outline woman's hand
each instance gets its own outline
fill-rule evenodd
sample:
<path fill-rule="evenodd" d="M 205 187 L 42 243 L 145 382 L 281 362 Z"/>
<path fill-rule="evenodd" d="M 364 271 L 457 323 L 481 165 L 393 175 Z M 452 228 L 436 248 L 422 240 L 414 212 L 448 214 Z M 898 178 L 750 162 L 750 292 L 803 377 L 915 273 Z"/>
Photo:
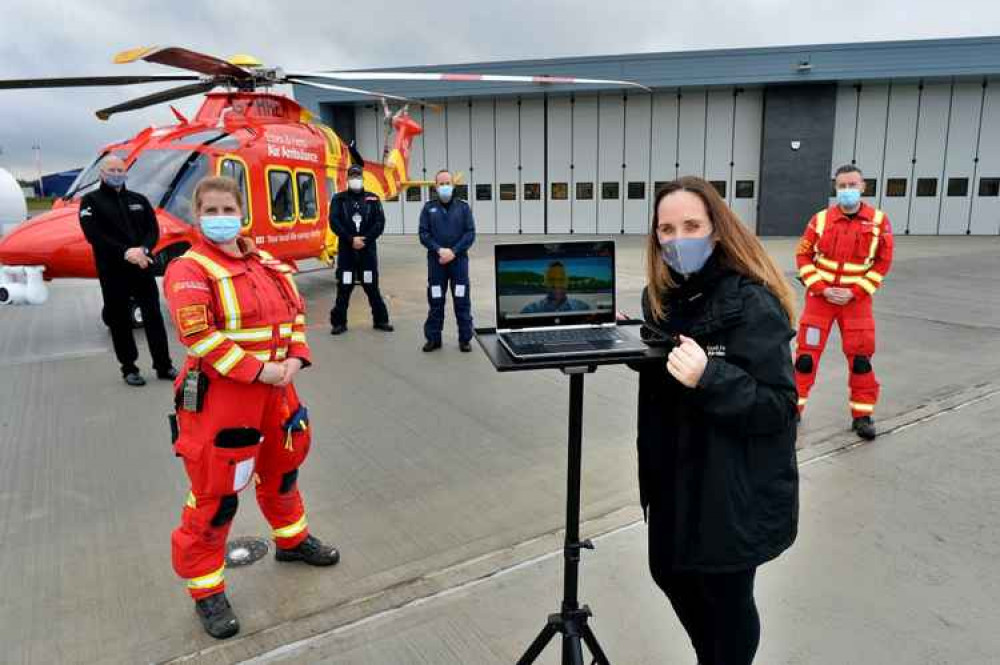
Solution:
<path fill-rule="evenodd" d="M 667 364 L 667 371 L 679 382 L 690 389 L 696 387 L 704 372 L 708 362 L 708 358 L 704 351 L 693 339 L 680 335 L 681 344 L 675 347 L 669 354 Z"/>
<path fill-rule="evenodd" d="M 292 357 L 285 360 L 282 364 L 284 371 L 284 375 L 281 381 L 276 384 L 277 386 L 282 387 L 290 385 L 293 382 L 294 378 L 301 369 L 303 365 L 301 359 Z"/>
<path fill-rule="evenodd" d="M 280 385 L 285 378 L 286 368 L 283 363 L 265 362 L 263 367 L 258 377 L 259 382 L 270 385 Z"/>

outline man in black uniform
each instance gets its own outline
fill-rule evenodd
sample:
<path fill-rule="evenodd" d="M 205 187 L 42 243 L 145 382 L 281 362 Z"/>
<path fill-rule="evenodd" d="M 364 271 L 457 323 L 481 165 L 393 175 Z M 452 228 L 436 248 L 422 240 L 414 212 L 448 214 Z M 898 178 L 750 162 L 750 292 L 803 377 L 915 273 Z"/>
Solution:
<path fill-rule="evenodd" d="M 110 329 L 114 348 L 125 382 L 132 386 L 143 386 L 145 382 L 136 365 L 138 354 L 133 335 L 130 299 L 134 299 L 141 309 L 147 340 L 157 378 L 170 381 L 177 376 L 169 354 L 166 332 L 160 308 L 158 289 L 153 272 L 151 253 L 159 238 L 159 230 L 154 211 L 149 202 L 143 195 L 127 190 L 125 186 L 126 176 L 124 163 L 119 157 L 109 156 L 101 164 L 101 184 L 98 189 L 83 196 L 80 203 L 79 219 L 84 235 L 92 247 L 103 297 L 106 323 Z"/>
<path fill-rule="evenodd" d="M 331 229 L 338 237 L 339 242 L 336 274 L 337 292 L 335 304 L 330 314 L 331 334 L 338 335 L 347 331 L 347 313 L 350 297 L 355 284 L 361 284 L 370 304 L 375 329 L 389 332 L 393 331 L 386 306 L 379 291 L 376 240 L 384 232 L 385 220 L 381 203 L 376 194 L 363 190 L 363 168 L 355 163 L 348 170 L 348 189 L 335 195 L 331 200 L 329 218 Z"/>

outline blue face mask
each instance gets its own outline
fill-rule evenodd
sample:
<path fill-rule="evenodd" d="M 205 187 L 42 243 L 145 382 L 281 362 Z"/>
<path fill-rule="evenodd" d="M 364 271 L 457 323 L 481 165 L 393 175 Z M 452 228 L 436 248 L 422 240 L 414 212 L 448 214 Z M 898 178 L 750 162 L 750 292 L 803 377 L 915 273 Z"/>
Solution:
<path fill-rule="evenodd" d="M 837 189 L 837 201 L 840 206 L 846 209 L 853 209 L 861 202 L 861 191 L 853 188 Z"/>
<path fill-rule="evenodd" d="M 118 189 L 125 185 L 127 178 L 127 174 L 125 173 L 117 174 L 107 173 L 103 175 L 103 181 L 109 186 L 113 188 Z"/>
<path fill-rule="evenodd" d="M 441 185 L 437 187 L 437 192 L 438 198 L 442 201 L 446 203 L 450 201 L 453 195 L 453 185 Z"/>
<path fill-rule="evenodd" d="M 201 216 L 200 221 L 201 231 L 206 238 L 213 242 L 220 244 L 226 243 L 231 241 L 239 235 L 242 225 L 242 221 L 239 216 L 235 216 L 220 215 L 218 216 Z"/>
<path fill-rule="evenodd" d="M 686 276 L 701 270 L 714 250 L 715 243 L 711 236 L 695 238 L 678 238 L 661 243 L 661 256 L 665 263 L 676 272 Z"/>

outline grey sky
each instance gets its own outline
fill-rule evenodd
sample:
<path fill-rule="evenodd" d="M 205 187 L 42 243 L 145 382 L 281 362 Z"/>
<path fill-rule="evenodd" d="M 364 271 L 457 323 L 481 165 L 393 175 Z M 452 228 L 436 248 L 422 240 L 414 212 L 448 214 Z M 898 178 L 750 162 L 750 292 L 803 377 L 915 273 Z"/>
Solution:
<path fill-rule="evenodd" d="M 172 72 L 170 68 L 147 64 L 111 65 L 114 53 L 138 45 L 177 45 L 225 57 L 250 52 L 268 65 L 305 69 L 361 68 L 491 60 L 735 47 L 995 35 L 1000 33 L 1000 4 L 993 0 L 871 0 L 861 3 L 808 0 L 552 0 L 503 0 L 458 2 L 305 0 L 290 2 L 157 0 L 69 2 L 62 0 L 12 0 L 0 12 L 0 78 Z M 149 124 L 166 125 L 175 121 L 166 105 L 122 115 L 101 123 L 92 113 L 99 108 L 164 87 L 160 85 L 107 89 L 0 91 L 0 165 L 23 177 L 35 177 L 33 144 L 39 143 L 44 173 L 84 165 L 103 144 L 130 136 Z M 194 113 L 201 101 L 198 97 L 174 104 L 184 113 Z"/>

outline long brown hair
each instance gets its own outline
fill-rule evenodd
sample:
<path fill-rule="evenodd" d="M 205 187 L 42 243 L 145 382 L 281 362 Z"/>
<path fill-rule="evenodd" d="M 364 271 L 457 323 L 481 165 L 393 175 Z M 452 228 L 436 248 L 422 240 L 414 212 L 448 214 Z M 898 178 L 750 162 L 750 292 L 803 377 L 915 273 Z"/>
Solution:
<path fill-rule="evenodd" d="M 677 287 L 661 257 L 661 249 L 657 233 L 659 204 L 665 197 L 680 191 L 692 193 L 702 200 L 712 224 L 717 249 L 722 250 L 718 258 L 724 266 L 764 286 L 779 300 L 789 319 L 790 323 L 794 325 L 796 313 L 794 293 L 775 262 L 767 253 L 759 239 L 747 229 L 738 217 L 729 207 L 709 182 L 695 176 L 685 176 L 669 183 L 656 194 L 650 231 L 648 236 L 646 256 L 647 291 L 652 311 L 657 318 L 663 318 L 665 310 L 664 295 L 668 290 Z"/>

